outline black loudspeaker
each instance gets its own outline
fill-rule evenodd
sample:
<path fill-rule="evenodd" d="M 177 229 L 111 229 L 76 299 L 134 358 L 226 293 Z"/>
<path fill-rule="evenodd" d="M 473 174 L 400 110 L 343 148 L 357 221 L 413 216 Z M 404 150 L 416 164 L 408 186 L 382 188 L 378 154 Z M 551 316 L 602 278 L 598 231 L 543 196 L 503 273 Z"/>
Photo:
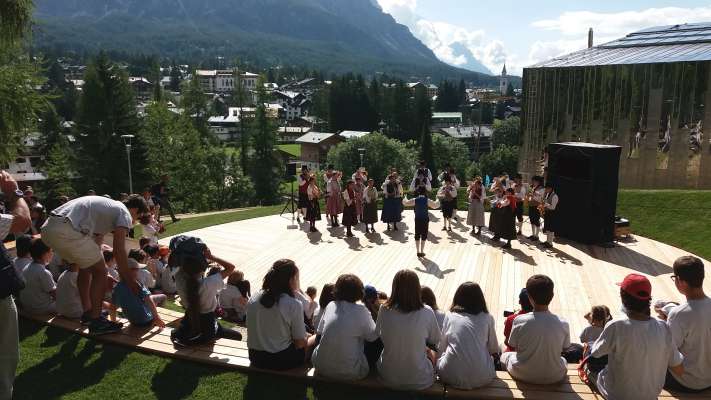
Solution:
<path fill-rule="evenodd" d="M 286 164 L 285 177 L 288 178 L 293 178 L 297 173 L 297 166 L 296 162 L 289 162 Z"/>
<path fill-rule="evenodd" d="M 619 161 L 621 153 L 621 146 L 573 142 L 574 143 L 553 143 L 548 146 L 548 160 L 547 179 L 554 187 L 559 197 L 556 215 L 558 220 L 558 236 L 587 244 L 596 244 L 610 242 L 614 239 L 614 224 L 618 189 Z"/>

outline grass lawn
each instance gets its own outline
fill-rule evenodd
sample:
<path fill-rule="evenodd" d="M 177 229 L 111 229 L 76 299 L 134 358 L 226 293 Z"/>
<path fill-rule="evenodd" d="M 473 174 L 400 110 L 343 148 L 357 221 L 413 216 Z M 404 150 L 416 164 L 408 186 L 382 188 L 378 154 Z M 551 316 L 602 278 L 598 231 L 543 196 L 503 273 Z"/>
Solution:
<path fill-rule="evenodd" d="M 290 154 L 295 157 L 300 157 L 301 155 L 301 145 L 297 144 L 281 144 L 276 147 L 283 151 Z"/>
<path fill-rule="evenodd" d="M 258 374 L 244 374 L 204 365 L 143 354 L 124 347 L 100 344 L 56 328 L 48 328 L 34 322 L 20 320 L 21 358 L 16 381 L 16 398 L 21 399 L 92 399 L 96 398 L 117 399 L 294 399 L 376 399 L 411 398 L 412 395 L 382 391 L 365 391 L 340 385 L 319 385 L 307 388 L 301 383 L 284 378 Z M 711 235 L 711 191 L 665 191 L 621 190 L 618 197 L 617 214 L 630 219 L 634 233 L 677 246 L 707 259 L 711 259 L 711 248 L 706 241 Z M 169 236 L 214 225 L 279 213 L 284 205 L 278 205 L 183 219 L 178 223 L 166 225 L 167 230 L 162 236 Z M 179 305 L 169 302 L 165 307 L 181 312 Z M 466 210 L 465 205 L 461 201 L 459 210 Z"/>
<path fill-rule="evenodd" d="M 22 399 L 161 399 L 231 400 L 240 399 L 254 400 L 273 399 L 295 400 L 312 399 L 408 399 L 412 396 L 384 391 L 378 393 L 351 388 L 344 390 L 342 386 L 322 383 L 309 388 L 298 381 L 256 373 L 244 374 L 201 364 L 144 354 L 125 347 L 105 344 L 90 340 L 57 328 L 47 327 L 33 321 L 20 320 L 21 357 L 15 383 L 15 399 Z"/>
<path fill-rule="evenodd" d="M 708 241 L 711 236 L 711 191 L 652 190 L 619 190 L 617 214 L 630 220 L 632 230 L 635 234 L 643 236 L 675 246 L 695 254 L 707 260 L 711 260 L 711 246 Z"/>

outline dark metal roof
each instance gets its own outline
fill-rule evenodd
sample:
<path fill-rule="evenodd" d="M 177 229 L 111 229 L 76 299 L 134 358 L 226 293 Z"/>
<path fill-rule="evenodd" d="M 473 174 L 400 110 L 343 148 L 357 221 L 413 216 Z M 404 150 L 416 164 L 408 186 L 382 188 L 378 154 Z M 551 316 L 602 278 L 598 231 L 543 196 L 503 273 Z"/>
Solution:
<path fill-rule="evenodd" d="M 534 65 L 529 68 L 564 67 L 627 64 L 661 63 L 711 60 L 711 23 L 695 23 L 648 28 L 629 34 L 623 38 L 594 47 L 554 58 Z"/>

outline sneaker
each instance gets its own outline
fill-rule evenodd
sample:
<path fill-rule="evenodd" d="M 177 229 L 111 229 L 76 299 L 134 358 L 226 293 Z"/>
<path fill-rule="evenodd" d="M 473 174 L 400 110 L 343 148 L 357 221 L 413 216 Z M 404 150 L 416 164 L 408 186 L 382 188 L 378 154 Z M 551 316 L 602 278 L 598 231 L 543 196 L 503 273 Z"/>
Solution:
<path fill-rule="evenodd" d="M 511 248 L 511 244 L 509 243 L 507 243 L 503 245 L 502 248 L 505 249 L 509 249 Z"/>
<path fill-rule="evenodd" d="M 80 318 L 80 323 L 85 326 L 87 326 L 91 323 L 92 319 L 89 311 L 85 312 L 84 312 Z M 100 315 L 104 319 L 108 318 L 110 312 L 106 311 L 102 311 Z"/>
<path fill-rule="evenodd" d="M 97 336 L 107 334 L 120 332 L 124 324 L 110 321 L 105 318 L 100 317 L 91 321 L 89 325 L 89 334 Z"/>
<path fill-rule="evenodd" d="M 550 249 L 551 248 L 553 248 L 553 245 L 549 242 L 544 242 L 542 245 L 542 247 Z"/>
<path fill-rule="evenodd" d="M 494 236 L 493 236 L 492 240 L 494 241 L 498 241 L 500 240 L 500 236 L 496 235 Z"/>
<path fill-rule="evenodd" d="M 540 241 L 538 240 L 540 239 L 536 236 L 532 235 L 533 236 L 529 236 L 528 239 L 534 242 Z"/>
<path fill-rule="evenodd" d="M 452 228 L 450 226 L 448 229 L 449 232 L 452 232 Z"/>
<path fill-rule="evenodd" d="M 447 229 L 447 228 L 443 226 L 441 230 L 444 231 L 448 230 Z"/>

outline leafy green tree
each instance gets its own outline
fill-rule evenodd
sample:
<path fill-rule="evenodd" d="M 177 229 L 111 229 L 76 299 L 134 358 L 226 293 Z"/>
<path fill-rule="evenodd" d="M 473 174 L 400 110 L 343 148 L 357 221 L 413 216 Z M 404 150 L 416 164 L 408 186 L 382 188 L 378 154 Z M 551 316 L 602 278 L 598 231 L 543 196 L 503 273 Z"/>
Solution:
<path fill-rule="evenodd" d="M 419 158 L 424 161 L 428 168 L 433 171 L 437 170 L 439 164 L 435 164 L 433 149 L 433 142 L 432 133 L 427 125 L 422 127 L 420 142 L 420 147 Z"/>
<path fill-rule="evenodd" d="M 0 1 L 0 45 L 13 45 L 23 37 L 27 33 L 32 19 L 33 1 L 29 0 L 15 0 L 11 1 Z"/>
<path fill-rule="evenodd" d="M 491 176 L 495 176 L 505 172 L 512 173 L 518 169 L 519 147 L 506 145 L 499 145 L 490 153 L 482 155 L 479 161 L 479 168 L 482 174 Z"/>
<path fill-rule="evenodd" d="M 461 181 L 464 177 L 465 172 L 469 164 L 469 149 L 463 142 L 446 135 L 435 133 L 432 136 L 432 148 L 434 164 L 442 170 L 446 164 L 450 164 L 454 168 L 455 172 Z"/>
<path fill-rule="evenodd" d="M 277 143 L 276 136 L 276 127 L 268 117 L 265 105 L 266 92 L 263 84 L 264 80 L 260 77 L 258 85 L 258 102 L 254 119 L 252 122 L 251 131 L 253 153 L 251 159 L 250 174 L 254 183 L 255 193 L 256 200 L 263 204 L 273 204 L 278 201 L 279 191 L 282 175 L 279 161 L 277 158 L 274 150 Z"/>
<path fill-rule="evenodd" d="M 368 171 L 369 177 L 374 179 L 377 187 L 383 182 L 389 171 L 390 166 L 398 169 L 403 177 L 404 181 L 410 180 L 413 167 L 416 163 L 416 153 L 412 151 L 401 141 L 389 138 L 377 132 L 362 137 L 348 140 L 337 145 L 328 152 L 327 159 L 329 164 L 333 164 L 338 169 L 349 175 L 357 169 L 360 163 L 359 148 L 365 148 L 364 165 Z"/>
<path fill-rule="evenodd" d="M 65 138 L 60 137 L 58 141 L 51 145 L 44 163 L 43 170 L 48 178 L 40 184 L 42 189 L 50 203 L 55 202 L 59 196 L 65 196 L 72 197 L 76 195 L 73 185 L 73 179 L 75 175 L 74 160 L 73 154 Z"/>
<path fill-rule="evenodd" d="M 512 117 L 504 120 L 496 120 L 494 123 L 492 137 L 492 146 L 495 148 L 501 145 L 514 146 L 520 146 L 522 141 L 521 136 L 521 123 L 519 117 Z"/>
<path fill-rule="evenodd" d="M 15 158 L 23 138 L 27 131 L 31 128 L 46 105 L 47 100 L 46 96 L 34 88 L 44 85 L 46 80 L 42 76 L 40 63 L 29 55 L 21 44 L 21 40 L 28 31 L 32 15 L 33 3 L 28 0 L 17 0 L 15 1 L 0 1 L 0 164 L 4 164 Z"/>

